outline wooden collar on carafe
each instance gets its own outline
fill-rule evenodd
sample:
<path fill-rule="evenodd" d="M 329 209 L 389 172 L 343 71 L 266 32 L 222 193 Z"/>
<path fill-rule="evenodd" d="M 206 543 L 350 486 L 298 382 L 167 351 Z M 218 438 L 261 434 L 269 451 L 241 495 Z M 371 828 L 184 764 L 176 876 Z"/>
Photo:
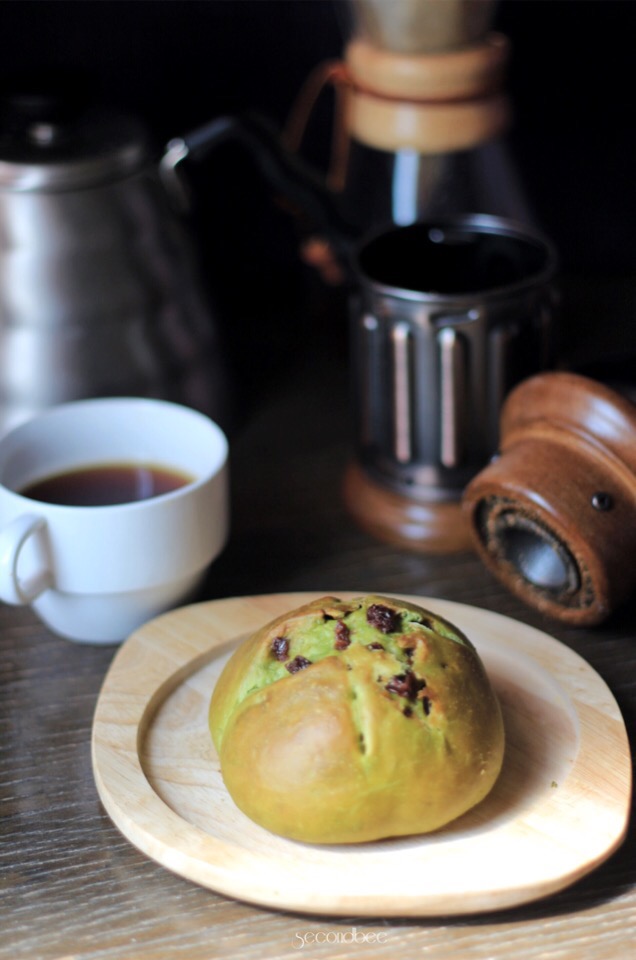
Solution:
<path fill-rule="evenodd" d="M 360 38 L 354 38 L 345 49 L 345 61 L 351 85 L 347 121 L 350 137 L 368 146 L 392 152 L 406 148 L 429 154 L 471 149 L 497 137 L 505 131 L 510 121 L 510 105 L 502 87 L 509 51 L 507 37 L 493 32 L 482 44 L 444 52 L 415 55 L 396 53 L 377 47 Z"/>

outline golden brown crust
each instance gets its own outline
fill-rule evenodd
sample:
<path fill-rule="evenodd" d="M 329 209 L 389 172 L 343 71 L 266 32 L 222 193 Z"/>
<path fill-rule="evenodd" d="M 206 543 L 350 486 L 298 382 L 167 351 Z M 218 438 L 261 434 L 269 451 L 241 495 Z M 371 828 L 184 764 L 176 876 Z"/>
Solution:
<path fill-rule="evenodd" d="M 234 653 L 216 687 L 210 705 L 210 724 L 227 790 L 244 813 L 269 830 L 299 840 L 318 843 L 347 843 L 434 830 L 465 812 L 488 794 L 498 775 L 503 757 L 504 736 L 500 710 L 484 669 L 471 643 L 453 625 L 414 605 L 384 597 L 366 597 L 347 602 L 327 597 L 284 615 L 264 627 Z"/>

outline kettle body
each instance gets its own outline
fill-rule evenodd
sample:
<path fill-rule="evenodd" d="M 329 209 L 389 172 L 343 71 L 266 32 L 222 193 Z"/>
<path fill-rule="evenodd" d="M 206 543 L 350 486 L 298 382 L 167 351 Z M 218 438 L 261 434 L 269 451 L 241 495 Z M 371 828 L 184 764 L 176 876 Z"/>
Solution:
<path fill-rule="evenodd" d="M 222 424 L 227 418 L 227 388 L 219 336 L 190 235 L 170 203 L 141 126 L 126 117 L 97 114 L 64 123 L 58 134 L 54 124 L 26 124 L 20 134 L 0 139 L 0 434 L 52 404 L 91 396 L 130 395 L 166 398 L 200 409 Z"/>

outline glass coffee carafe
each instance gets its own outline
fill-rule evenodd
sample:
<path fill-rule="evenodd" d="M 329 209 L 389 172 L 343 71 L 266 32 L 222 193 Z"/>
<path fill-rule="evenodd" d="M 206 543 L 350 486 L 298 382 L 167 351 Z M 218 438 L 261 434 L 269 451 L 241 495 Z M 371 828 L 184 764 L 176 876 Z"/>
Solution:
<path fill-rule="evenodd" d="M 510 52 L 508 38 L 490 30 L 497 0 L 352 0 L 347 5 L 349 39 L 340 62 L 320 64 L 307 81 L 289 117 L 286 133 L 288 147 L 299 149 L 313 105 L 325 84 L 332 84 L 337 92 L 329 186 L 338 194 L 343 214 L 362 233 L 392 225 L 407 225 L 421 219 L 479 213 L 492 214 L 527 223 L 533 219 L 505 140 L 513 113 L 505 88 L 505 75 Z"/>

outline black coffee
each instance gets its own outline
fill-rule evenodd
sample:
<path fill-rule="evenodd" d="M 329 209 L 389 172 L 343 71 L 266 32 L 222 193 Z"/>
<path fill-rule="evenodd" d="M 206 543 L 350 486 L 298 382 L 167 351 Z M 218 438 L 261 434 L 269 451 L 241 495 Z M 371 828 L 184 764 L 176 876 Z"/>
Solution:
<path fill-rule="evenodd" d="M 149 464 L 121 463 L 107 463 L 72 470 L 41 479 L 20 490 L 21 495 L 37 501 L 53 504 L 73 506 L 106 506 L 144 500 L 171 492 L 192 482 L 192 477 L 171 468 Z"/>

